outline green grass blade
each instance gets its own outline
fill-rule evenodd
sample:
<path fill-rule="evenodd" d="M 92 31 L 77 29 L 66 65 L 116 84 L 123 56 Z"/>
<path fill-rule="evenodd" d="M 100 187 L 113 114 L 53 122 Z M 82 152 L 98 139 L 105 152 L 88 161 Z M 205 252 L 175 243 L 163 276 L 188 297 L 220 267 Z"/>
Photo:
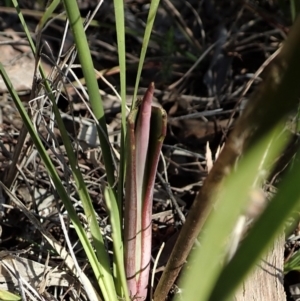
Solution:
<path fill-rule="evenodd" d="M 285 274 L 289 272 L 294 270 L 299 271 L 300 269 L 300 251 L 297 251 L 284 265 L 284 270 Z"/>
<path fill-rule="evenodd" d="M 126 301 L 130 300 L 127 286 L 127 282 L 125 273 L 124 264 L 124 251 L 122 239 L 121 222 L 120 214 L 114 194 L 111 188 L 106 188 L 104 194 L 110 220 L 112 228 L 113 229 L 112 234 L 114 250 L 114 256 L 116 259 L 116 265 L 117 271 L 116 276 L 119 278 L 115 281 L 116 283 L 120 282 L 120 287 L 117 287 L 117 291 L 121 291 L 120 297 L 125 297 Z"/>
<path fill-rule="evenodd" d="M 30 32 L 28 28 L 24 18 L 21 12 L 17 1 L 16 0 L 12 0 L 14 6 L 18 14 L 21 24 L 23 28 L 31 49 L 32 53 L 35 55 L 36 59 L 38 59 L 37 57 L 36 48 L 31 36 Z M 45 83 L 45 87 L 51 98 L 52 92 L 49 83 L 46 79 L 46 76 L 42 66 L 39 61 L 38 64 L 38 65 L 41 76 Z M 54 7 L 57 1 L 58 0 L 54 0 L 52 4 L 49 7 L 50 11 L 52 9 L 56 9 Z M 46 14 L 45 12 L 46 16 L 44 19 L 45 23 L 47 20 L 47 12 Z M 40 26 L 40 30 L 42 29 Z"/>
<path fill-rule="evenodd" d="M 25 32 L 27 38 L 29 42 L 29 45 L 33 53 L 35 54 L 36 52 L 35 46 L 33 40 L 32 40 L 30 32 L 26 24 L 26 22 L 20 10 L 20 8 L 17 0 L 12 0 L 12 2 L 16 10 L 22 26 Z"/>
<path fill-rule="evenodd" d="M 91 233 L 98 260 L 100 264 L 101 272 L 103 277 L 99 283 L 103 294 L 107 294 L 106 300 L 115 300 L 117 297 L 113 280 L 112 275 L 110 271 L 110 263 L 108 255 L 105 246 L 104 242 L 97 220 L 90 196 L 84 181 L 83 176 L 79 168 L 75 154 L 73 150 L 73 147 L 65 127 L 58 108 L 56 102 L 52 102 L 52 103 L 56 121 L 62 137 L 62 140 L 64 144 L 69 162 L 75 182 L 76 189 L 78 193 L 83 206 L 84 211 Z"/>
<path fill-rule="evenodd" d="M 78 56 L 80 61 L 88 92 L 90 98 L 90 102 L 95 116 L 99 123 L 101 130 L 97 127 L 104 159 L 104 162 L 107 174 L 107 178 L 110 186 L 114 188 L 115 181 L 113 160 L 110 145 L 108 139 L 107 129 L 103 106 L 95 74 L 89 47 L 81 19 L 81 17 L 76 0 L 64 0 L 63 2 L 65 7 L 72 31 L 78 53 Z"/>
<path fill-rule="evenodd" d="M 21 296 L 17 295 L 5 290 L 0 289 L 0 300 L 5 301 L 17 301 L 22 300 Z"/>
<path fill-rule="evenodd" d="M 264 171 L 276 157 L 283 148 L 285 139 L 275 139 L 271 147 L 268 147 L 273 138 L 279 134 L 282 129 L 282 124 L 266 136 L 246 154 L 239 164 L 236 171 L 225 181 L 221 194 L 216 196 L 216 202 L 215 209 L 210 214 L 200 237 L 200 241 L 201 247 L 197 248 L 192 252 L 192 256 L 184 270 L 184 277 L 182 283 L 183 293 L 174 300 L 192 300 L 196 295 L 198 300 L 227 300 L 220 295 L 209 298 L 218 277 L 222 269 L 222 264 L 226 259 L 227 252 L 225 247 L 239 215 L 243 210 L 249 198 L 249 192 L 260 186 L 252 187 L 260 171 Z M 241 275 L 235 270 L 231 269 L 231 274 L 226 274 L 227 279 L 225 284 L 220 281 L 218 293 L 224 292 L 224 287 L 228 290 L 229 282 L 232 283 L 233 273 L 236 281 L 241 281 Z M 205 272 L 205 277 L 199 277 L 199 271 Z M 244 261 L 250 257 L 243 254 L 247 257 L 242 258 Z M 263 176 L 267 177 L 268 173 L 266 171 Z M 229 289 L 235 289 L 231 284 Z M 242 266 L 244 263 L 239 262 Z M 257 243 L 257 246 L 261 245 Z"/>
<path fill-rule="evenodd" d="M 126 125 L 126 63 L 126 54 L 125 31 L 124 8 L 124 4 L 123 0 L 114 0 L 115 19 L 117 36 L 118 55 L 120 71 L 121 97 L 122 101 L 121 106 L 121 116 L 122 120 L 121 125 L 121 150 L 125 150 Z M 120 154 L 119 175 L 118 192 L 118 201 L 117 199 L 120 215 L 121 220 L 122 218 L 122 211 L 123 195 L 124 181 L 125 177 L 124 175 L 126 162 L 125 161 L 125 151 L 121 151 Z"/>
<path fill-rule="evenodd" d="M 140 55 L 137 74 L 133 98 L 133 107 L 134 107 L 137 100 L 137 92 L 141 75 L 144 62 L 150 38 L 157 11 L 159 4 L 159 0 L 152 0 L 151 2 L 146 25 L 145 32 L 142 44 L 141 54 Z"/>
<path fill-rule="evenodd" d="M 257 261 L 275 238 L 277 234 L 284 229 L 284 225 L 287 220 L 293 211 L 299 210 L 299 201 L 300 197 L 299 182 L 298 180 L 300 176 L 300 152 L 298 151 L 294 165 L 279 185 L 278 192 L 274 197 L 267 208 L 257 221 L 241 245 L 236 254 L 222 272 L 217 282 L 214 290 L 209 300 L 220 300 L 219 298 L 222 294 L 222 301 L 231 296 L 234 290 L 240 282 L 241 278 L 244 278 L 253 264 Z M 230 279 L 228 278 L 230 274 Z"/>
<path fill-rule="evenodd" d="M 126 132 L 126 55 L 125 32 L 124 9 L 124 4 L 123 0 L 114 0 L 115 19 L 116 25 L 117 39 L 118 53 L 120 72 L 121 95 L 122 101 L 122 125 L 124 133 Z"/>
<path fill-rule="evenodd" d="M 50 4 L 46 9 L 41 19 L 38 24 L 38 27 L 39 31 L 43 28 L 46 23 L 50 18 L 52 15 L 54 11 L 60 3 L 60 0 L 53 0 Z"/>

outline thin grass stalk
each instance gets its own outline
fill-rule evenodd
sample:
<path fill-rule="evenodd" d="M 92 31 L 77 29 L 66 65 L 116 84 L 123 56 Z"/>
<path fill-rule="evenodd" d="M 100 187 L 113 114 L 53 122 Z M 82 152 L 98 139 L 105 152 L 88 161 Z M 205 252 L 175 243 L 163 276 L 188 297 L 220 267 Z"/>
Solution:
<path fill-rule="evenodd" d="M 68 0 L 65 6 L 69 17 L 75 40 L 79 57 L 80 61 L 81 59 L 83 71 L 88 89 L 92 106 L 101 128 L 98 132 L 102 149 L 107 175 L 108 182 L 111 187 L 114 187 L 114 171 L 112 161 L 112 156 L 108 139 L 107 131 L 102 104 L 98 88 L 97 82 L 94 75 L 93 66 L 83 26 L 80 18 L 78 22 L 79 11 L 76 3 L 72 6 Z M 78 169 L 72 164 L 72 170 L 78 187 L 81 187 L 78 192 L 83 202 L 85 213 L 88 219 L 96 250 L 99 262 L 102 262 L 103 268 L 102 272 L 104 276 L 102 282 L 105 286 L 105 289 L 102 285 L 102 290 L 109 293 L 108 300 L 113 300 L 117 297 L 116 292 L 116 288 L 112 279 L 109 262 L 100 230 L 96 220 L 94 209 L 93 209 L 90 198 L 83 181 L 82 176 Z M 72 150 L 66 147 L 69 157 L 73 155 Z M 117 283 L 118 293 L 123 294 L 119 289 L 122 285 Z M 64 144 L 68 139 L 67 135 L 64 140 Z M 56 116 L 59 121 L 61 116 Z M 119 274 L 123 272 L 118 269 Z M 70 163 L 75 162 L 70 160 Z M 85 38 L 81 40 L 83 36 Z"/>
<path fill-rule="evenodd" d="M 120 148 L 121 150 L 120 155 L 119 172 L 117 201 L 121 219 L 122 221 L 123 205 L 123 195 L 125 175 L 126 155 L 125 145 L 126 131 L 126 118 L 127 114 L 126 99 L 126 54 L 125 31 L 124 4 L 123 0 L 114 0 L 115 19 L 117 36 L 118 55 L 120 71 L 121 97 L 121 120 L 122 118 L 121 127 L 121 137 Z"/>
<path fill-rule="evenodd" d="M 103 284 L 102 281 L 99 283 L 104 291 L 108 292 L 110 296 L 108 300 L 114 300 L 117 296 L 115 290 L 114 282 L 110 270 L 110 262 L 105 246 L 104 242 L 92 203 L 90 196 L 84 181 L 83 176 L 79 168 L 77 160 L 74 152 L 73 147 L 65 127 L 58 108 L 55 102 L 52 103 L 56 121 L 58 125 L 67 154 L 69 162 L 75 182 L 75 186 L 83 206 L 84 212 L 88 222 L 97 256 L 101 269 L 103 279 Z M 102 285 L 105 284 L 105 290 Z"/>
<path fill-rule="evenodd" d="M 86 84 L 93 112 L 99 123 L 101 130 L 97 127 L 106 170 L 108 183 L 111 187 L 115 187 L 115 181 L 113 160 L 111 150 L 108 139 L 108 135 L 104 112 L 103 106 L 95 74 L 92 60 L 87 40 L 81 19 L 81 17 L 76 0 L 65 0 L 63 1 L 73 34 L 78 54 Z"/>
<path fill-rule="evenodd" d="M 120 217 L 121 213 L 119 211 L 116 200 L 114 200 L 115 196 L 112 189 L 107 186 L 104 191 L 105 200 L 110 220 L 113 231 L 112 232 L 113 246 L 115 263 L 116 267 L 116 271 L 115 275 L 119 279 L 115 279 L 115 283 L 118 294 L 121 298 L 125 298 L 126 301 L 130 301 L 129 294 L 127 286 L 127 282 L 124 267 L 124 250 L 122 238 L 121 223 L 122 219 Z"/>
<path fill-rule="evenodd" d="M 18 138 L 18 142 L 14 151 L 11 164 L 6 176 L 5 183 L 8 187 L 10 187 L 17 173 L 17 170 L 16 165 L 20 157 L 21 152 L 28 132 L 27 133 L 27 128 L 23 126 L 21 130 L 20 134 Z M 20 8 L 17 1 L 16 0 L 12 0 L 12 3 L 17 13 L 22 26 L 23 26 L 25 34 L 26 35 L 29 42 L 29 45 L 36 58 L 36 62 L 37 61 L 37 57 L 35 49 L 35 46 L 32 40 L 30 33 L 23 16 L 20 10 Z M 34 92 L 35 94 L 35 79 L 33 78 L 32 84 L 32 88 L 30 97 L 33 98 L 35 97 Z M 39 66 L 41 74 L 43 74 L 43 71 L 41 65 Z M 37 64 L 35 67 L 35 72 L 37 68 Z"/>
<path fill-rule="evenodd" d="M 135 85 L 132 103 L 132 109 L 136 106 L 137 98 L 137 93 L 139 85 L 139 83 L 146 54 L 153 26 L 157 12 L 160 0 L 153 0 L 150 2 L 150 6 L 144 35 L 143 39 L 141 52 L 140 54 L 138 67 Z"/>
<path fill-rule="evenodd" d="M 37 29 L 39 29 L 41 30 L 52 15 L 54 11 L 60 3 L 60 0 L 54 0 L 50 3 L 50 5 L 48 1 L 48 5 L 49 5 L 46 9 L 43 15 L 38 24 Z"/>

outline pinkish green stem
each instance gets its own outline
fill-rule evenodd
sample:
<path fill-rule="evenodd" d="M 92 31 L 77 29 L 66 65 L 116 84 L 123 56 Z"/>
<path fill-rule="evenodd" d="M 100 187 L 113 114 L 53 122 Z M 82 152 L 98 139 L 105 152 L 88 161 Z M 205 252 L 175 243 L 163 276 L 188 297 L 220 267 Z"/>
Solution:
<path fill-rule="evenodd" d="M 124 231 L 125 251 L 125 260 L 126 274 L 128 281 L 128 286 L 131 296 L 145 299 L 147 295 L 151 256 L 152 216 L 152 208 L 153 190 L 157 166 L 162 143 L 166 133 L 166 115 L 163 109 L 156 107 L 152 107 L 152 101 L 155 84 L 151 83 L 144 97 L 140 107 L 134 108 L 129 115 L 128 120 L 127 144 L 128 150 L 127 162 L 126 183 L 125 212 L 125 227 Z"/>

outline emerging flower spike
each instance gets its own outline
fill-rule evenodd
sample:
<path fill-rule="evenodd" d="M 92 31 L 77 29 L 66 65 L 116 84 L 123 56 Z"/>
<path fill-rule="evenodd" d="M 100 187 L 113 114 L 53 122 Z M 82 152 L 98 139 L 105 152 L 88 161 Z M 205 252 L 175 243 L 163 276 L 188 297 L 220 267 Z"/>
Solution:
<path fill-rule="evenodd" d="M 163 141 L 166 135 L 167 117 L 166 112 L 161 108 L 152 105 L 153 94 L 154 90 L 154 83 L 151 83 L 148 88 L 141 103 L 132 109 L 128 117 L 127 124 L 128 129 L 127 134 L 127 149 L 126 182 L 124 233 L 125 255 L 125 265 L 128 287 L 131 296 L 144 300 L 147 295 L 147 290 L 150 268 L 152 229 L 151 225 L 152 219 L 152 211 L 153 191 L 157 167 L 159 161 L 159 157 Z"/>

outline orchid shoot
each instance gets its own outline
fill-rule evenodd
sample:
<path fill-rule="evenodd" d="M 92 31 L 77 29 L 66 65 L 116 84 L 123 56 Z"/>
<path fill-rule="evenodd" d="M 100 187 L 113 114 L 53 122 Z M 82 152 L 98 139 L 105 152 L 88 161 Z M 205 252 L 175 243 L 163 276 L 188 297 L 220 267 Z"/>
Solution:
<path fill-rule="evenodd" d="M 141 103 L 132 109 L 128 117 L 127 124 L 128 129 L 127 134 L 127 148 L 128 152 L 127 157 L 126 180 L 125 214 L 124 236 L 125 252 L 125 266 L 128 286 L 131 297 L 146 298 L 150 267 L 152 228 L 151 224 L 152 218 L 152 209 L 153 191 L 156 173 L 161 147 L 166 134 L 167 117 L 166 113 L 162 108 L 152 105 L 152 101 L 154 89 L 154 83 L 151 83 Z"/>

